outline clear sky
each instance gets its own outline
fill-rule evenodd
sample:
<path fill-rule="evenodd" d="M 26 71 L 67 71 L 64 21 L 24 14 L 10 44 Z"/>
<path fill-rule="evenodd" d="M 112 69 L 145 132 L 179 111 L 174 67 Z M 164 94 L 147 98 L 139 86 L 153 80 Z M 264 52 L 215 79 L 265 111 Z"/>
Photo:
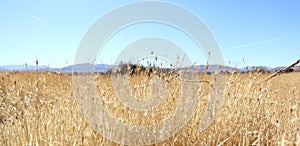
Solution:
<path fill-rule="evenodd" d="M 221 49 L 226 65 L 230 60 L 230 65 L 241 67 L 245 65 L 261 65 L 273 67 L 278 66 L 285 66 L 300 58 L 300 1 L 296 0 L 255 0 L 247 1 L 225 0 L 221 1 L 217 0 L 207 1 L 194 0 L 186 1 L 174 1 L 169 1 L 190 10 L 206 23 L 214 35 Z M 37 57 L 41 65 L 49 65 L 53 67 L 60 67 L 72 64 L 78 47 L 82 38 L 91 25 L 95 22 L 102 16 L 111 10 L 119 6 L 135 1 L 129 0 L 115 1 L 111 2 L 107 1 L 87 0 L 83 1 L 65 0 L 53 0 L 49 1 L 27 0 L 23 1 L 11 0 L 1 1 L 0 8 L 0 48 L 1 54 L 0 61 L 0 65 L 34 64 Z M 160 30 L 161 34 L 154 35 L 165 35 L 174 36 L 167 33 L 168 28 Z M 100 59 L 109 64 L 114 57 L 113 55 L 105 59 Z M 153 35 L 151 30 L 142 35 Z M 114 52 L 108 48 L 105 52 Z M 155 27 L 147 23 L 148 27 Z M 129 27 L 126 31 L 131 31 Z M 195 52 L 186 52 L 192 54 Z"/>

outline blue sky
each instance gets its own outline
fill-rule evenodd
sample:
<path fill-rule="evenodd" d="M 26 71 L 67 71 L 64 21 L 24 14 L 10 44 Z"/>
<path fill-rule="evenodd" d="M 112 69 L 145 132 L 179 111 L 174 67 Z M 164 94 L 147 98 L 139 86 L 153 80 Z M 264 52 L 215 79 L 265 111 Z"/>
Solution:
<path fill-rule="evenodd" d="M 200 1 L 196 0 L 186 1 L 169 1 L 190 10 L 206 23 L 215 37 L 221 49 L 225 64 L 229 64 L 233 66 L 241 67 L 245 65 L 263 65 L 272 67 L 279 66 L 285 66 L 300 58 L 300 1 L 294 0 L 265 0 L 239 1 L 233 0 L 219 1 L 215 0 L 211 1 Z M 10 0 L 12 1 L 2 1 L 0 5 L 0 48 L 1 54 L 0 61 L 0 65 L 35 64 L 35 58 L 38 58 L 41 65 L 49 65 L 55 67 L 60 67 L 72 64 L 78 47 L 86 31 L 102 16 L 111 10 L 119 6 L 135 1 L 129 0 L 115 1 L 111 2 L 105 1 L 88 0 L 84 1 L 59 0 L 45 1 L 32 0 L 22 1 Z M 168 29 L 163 27 L 158 27 L 159 32 L 154 35 L 170 36 Z M 99 59 L 108 64 L 114 59 L 114 55 L 104 58 Z M 112 54 L 116 54 L 119 52 L 108 48 L 103 53 Z M 153 35 L 151 29 L 143 35 Z M 187 51 L 187 55 L 196 53 Z M 156 28 L 152 25 L 146 24 L 146 26 Z M 205 61 L 200 59 L 199 63 L 205 63 Z"/>

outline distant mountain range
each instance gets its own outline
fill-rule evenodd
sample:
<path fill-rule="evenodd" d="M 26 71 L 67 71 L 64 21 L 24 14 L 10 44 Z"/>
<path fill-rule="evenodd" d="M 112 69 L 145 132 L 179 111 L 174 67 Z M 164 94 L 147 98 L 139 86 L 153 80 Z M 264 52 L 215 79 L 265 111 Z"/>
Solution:
<path fill-rule="evenodd" d="M 84 70 L 88 69 L 89 66 L 89 70 L 100 72 L 108 72 L 111 66 L 106 64 L 96 64 L 95 66 L 92 64 L 81 64 L 77 65 L 72 65 L 61 68 L 53 68 L 49 66 L 41 66 L 23 65 L 10 65 L 0 66 L 0 71 L 36 71 L 38 67 L 39 72 L 40 71 L 50 71 L 59 72 L 70 73 L 73 71 L 73 67 L 76 71 Z M 283 67 L 278 67 L 272 68 L 264 66 L 249 66 L 247 70 L 245 69 L 247 68 L 236 68 L 227 66 L 211 65 L 210 65 L 208 69 L 208 72 L 213 72 L 217 69 L 220 71 L 236 72 L 255 71 L 275 71 L 285 68 Z M 204 72 L 206 71 L 206 66 L 204 65 L 198 65 L 200 66 L 195 66 L 196 70 Z M 294 69 L 296 71 L 300 71 L 300 64 L 299 66 L 295 66 Z"/>
<path fill-rule="evenodd" d="M 38 69 L 40 71 L 49 71 L 60 72 L 71 73 L 73 70 L 74 67 L 77 71 L 78 69 L 78 67 L 85 67 L 87 66 L 92 67 L 90 66 L 94 67 L 94 65 L 90 64 L 81 64 L 79 65 L 72 65 L 61 68 L 55 68 L 48 66 L 40 66 L 26 65 L 10 65 L 0 66 L 0 71 L 36 71 Z M 95 66 L 95 70 L 99 72 L 107 72 L 109 70 L 110 66 L 111 65 L 102 64 L 98 64 L 96 65 Z"/>
<path fill-rule="evenodd" d="M 36 70 L 37 68 L 37 66 L 33 66 L 29 65 L 25 66 L 27 65 L 6 65 L 4 66 L 0 66 L 0 70 L 3 71 L 21 71 L 32 70 Z M 47 69 L 50 67 L 46 66 L 38 66 L 38 69 L 41 70 Z"/>

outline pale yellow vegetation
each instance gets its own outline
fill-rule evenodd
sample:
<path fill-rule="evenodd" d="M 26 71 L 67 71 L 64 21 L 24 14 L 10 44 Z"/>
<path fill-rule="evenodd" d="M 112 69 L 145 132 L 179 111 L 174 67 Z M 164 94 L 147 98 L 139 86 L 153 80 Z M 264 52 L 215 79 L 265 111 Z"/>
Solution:
<path fill-rule="evenodd" d="M 226 75 L 226 91 L 222 108 L 208 128 L 202 132 L 199 131 L 200 123 L 204 109 L 207 104 L 207 99 L 211 90 L 211 85 L 208 83 L 197 83 L 201 88 L 198 106 L 194 115 L 190 121 L 180 130 L 174 136 L 156 145 L 250 145 L 252 144 L 271 145 L 283 144 L 288 145 L 300 145 L 300 72 L 282 74 L 266 82 L 260 82 L 270 75 L 270 73 L 239 73 Z M 72 76 L 69 74 L 60 74 L 48 72 L 38 74 L 34 72 L 11 73 L 0 72 L 0 145 L 87 145 L 116 144 L 105 139 L 91 128 L 84 119 L 77 105 L 73 94 L 72 81 Z M 123 107 L 114 94 L 109 75 L 97 75 L 97 85 L 98 92 L 104 105 L 110 113 L 125 123 L 138 126 L 145 126 L 157 123 L 168 116 L 176 107 L 178 102 L 180 93 L 179 78 L 173 78 L 166 83 L 166 96 L 155 110 L 147 112 L 147 113 L 133 110 Z M 149 77 L 146 75 L 132 75 L 130 81 L 130 86 L 134 95 L 145 99 L 149 93 Z M 211 80 L 211 75 L 203 74 L 199 74 L 199 79 Z"/>

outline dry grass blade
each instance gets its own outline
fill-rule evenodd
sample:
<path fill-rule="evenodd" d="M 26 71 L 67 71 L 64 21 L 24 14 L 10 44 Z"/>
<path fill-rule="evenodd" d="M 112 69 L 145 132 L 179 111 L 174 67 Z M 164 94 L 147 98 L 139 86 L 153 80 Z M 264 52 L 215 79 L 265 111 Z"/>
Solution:
<path fill-rule="evenodd" d="M 300 59 L 298 60 L 292 64 L 288 66 L 283 69 L 281 69 L 278 71 L 274 73 L 265 79 L 264 81 L 267 81 L 276 76 L 287 71 L 288 70 L 292 68 L 298 64 L 300 63 Z"/>
<path fill-rule="evenodd" d="M 191 80 L 180 78 L 178 78 L 182 81 L 187 82 L 199 82 L 208 83 L 209 85 L 210 82 L 206 80 Z"/>

